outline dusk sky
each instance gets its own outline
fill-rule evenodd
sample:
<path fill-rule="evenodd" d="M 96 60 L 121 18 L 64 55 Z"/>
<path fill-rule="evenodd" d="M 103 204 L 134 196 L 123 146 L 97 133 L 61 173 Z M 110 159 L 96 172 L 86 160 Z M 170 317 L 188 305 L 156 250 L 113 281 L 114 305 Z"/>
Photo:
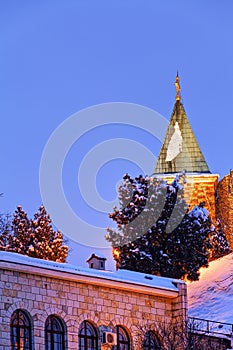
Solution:
<path fill-rule="evenodd" d="M 19 203 L 31 217 L 42 203 L 39 182 L 39 170 L 43 150 L 51 135 L 70 116 L 86 108 L 103 103 L 118 102 L 132 103 L 150 108 L 169 120 L 175 101 L 175 90 L 174 83 L 177 69 L 180 77 L 182 101 L 191 125 L 211 171 L 223 177 L 233 166 L 232 146 L 233 112 L 233 2 L 229 0 L 186 1 L 182 0 L 91 0 L 32 0 L 0 0 L 0 99 L 1 133 L 0 141 L 1 157 L 1 185 L 0 190 L 3 194 L 0 207 L 2 213 L 13 213 Z M 86 154 L 95 146 L 107 140 L 118 138 L 120 144 L 122 139 L 133 140 L 149 149 L 156 159 L 161 146 L 161 141 L 133 125 L 100 125 L 87 132 L 73 144 L 66 156 L 62 172 L 63 187 L 67 202 L 83 221 L 102 229 L 111 224 L 107 214 L 92 208 L 81 197 L 77 180 L 79 167 Z M 118 159 L 114 156 L 96 172 L 96 187 L 103 199 L 108 201 L 116 199 L 116 186 L 126 171 L 136 177 L 142 170 L 134 161 Z M 53 157 L 58 158 L 59 146 Z M 151 164 L 152 172 L 155 164 Z"/>

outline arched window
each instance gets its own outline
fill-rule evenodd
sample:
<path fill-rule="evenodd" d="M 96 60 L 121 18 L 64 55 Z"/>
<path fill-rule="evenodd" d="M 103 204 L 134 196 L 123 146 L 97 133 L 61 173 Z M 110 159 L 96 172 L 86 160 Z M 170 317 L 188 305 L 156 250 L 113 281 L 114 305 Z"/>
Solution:
<path fill-rule="evenodd" d="M 86 321 L 85 321 L 80 325 L 79 332 L 79 350 L 98 350 L 98 337 L 96 329 L 90 322 Z"/>
<path fill-rule="evenodd" d="M 127 332 L 123 327 L 118 325 L 116 328 L 117 332 L 117 344 L 116 349 L 119 350 L 130 350 L 130 340 L 129 336 Z"/>
<path fill-rule="evenodd" d="M 143 343 L 143 349 L 146 350 L 160 350 L 161 348 L 160 342 L 155 332 L 150 330 L 146 332 Z"/>
<path fill-rule="evenodd" d="M 47 319 L 45 325 L 45 349 L 48 350 L 65 350 L 65 328 L 63 323 L 61 319 L 58 317 L 54 315 L 50 315 Z"/>
<path fill-rule="evenodd" d="M 11 330 L 11 350 L 32 350 L 32 336 L 31 332 L 32 332 L 31 322 L 29 317 L 25 311 L 18 309 L 12 314 L 11 318 L 11 322 L 10 326 Z"/>

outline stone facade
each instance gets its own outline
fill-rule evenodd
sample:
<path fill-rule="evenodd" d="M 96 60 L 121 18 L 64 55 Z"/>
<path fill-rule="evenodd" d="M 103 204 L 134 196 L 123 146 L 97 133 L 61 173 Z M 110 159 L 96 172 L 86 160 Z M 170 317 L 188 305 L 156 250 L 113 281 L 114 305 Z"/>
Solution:
<path fill-rule="evenodd" d="M 217 208 L 218 216 L 223 226 L 226 237 L 231 247 L 232 250 L 233 248 L 233 171 L 231 170 L 229 174 L 224 177 L 218 184 L 217 191 Z"/>
<path fill-rule="evenodd" d="M 216 219 L 216 192 L 218 180 L 219 175 L 215 174 L 199 174 L 201 175 L 197 175 L 187 176 L 187 185 L 189 182 L 189 178 L 191 181 L 191 195 L 190 206 L 191 208 L 195 206 L 195 205 L 199 205 L 201 202 L 205 202 L 205 207 L 209 212 L 212 219 L 214 222 Z"/>
<path fill-rule="evenodd" d="M 204 350 L 202 349 L 211 350 L 227 350 L 232 349 L 231 344 L 231 339 L 223 336 L 214 336 L 209 333 L 205 333 L 207 334 L 201 332 L 197 333 L 193 332 L 195 333 L 190 333 L 189 337 L 191 348 L 197 350 Z"/>
<path fill-rule="evenodd" d="M 137 340 L 139 329 L 144 326 L 159 330 L 158 325 L 176 323 L 183 327 L 187 320 L 187 303 L 186 284 L 182 281 L 147 275 L 145 282 L 138 282 L 138 276 L 144 279 L 146 275 L 128 271 L 118 279 L 119 272 L 95 271 L 87 269 L 75 268 L 70 271 L 70 265 L 44 261 L 40 263 L 39 259 L 28 258 L 14 253 L 0 252 L 0 268 L 1 272 L 0 321 L 0 350 L 9 350 L 11 339 L 11 318 L 15 310 L 25 310 L 29 316 L 32 327 L 33 337 L 33 350 L 45 350 L 45 322 L 49 315 L 58 315 L 66 327 L 66 350 L 78 349 L 78 338 L 79 328 L 83 321 L 89 321 L 98 331 L 98 349 L 103 341 L 103 331 L 115 332 L 116 326 L 119 325 L 125 329 L 129 336 L 130 342 L 130 349 L 138 349 Z M 129 280 L 125 277 L 125 281 L 122 276 L 132 276 Z M 163 336 L 158 333 L 158 337 Z"/>
<path fill-rule="evenodd" d="M 186 201 L 191 210 L 195 205 L 199 205 L 201 202 L 205 202 L 205 207 L 209 212 L 212 219 L 214 222 L 216 219 L 216 191 L 218 183 L 218 174 L 191 174 L 187 173 L 185 176 L 186 183 L 184 186 L 184 193 Z M 161 177 L 169 183 L 173 181 L 177 174 L 165 174 Z"/>

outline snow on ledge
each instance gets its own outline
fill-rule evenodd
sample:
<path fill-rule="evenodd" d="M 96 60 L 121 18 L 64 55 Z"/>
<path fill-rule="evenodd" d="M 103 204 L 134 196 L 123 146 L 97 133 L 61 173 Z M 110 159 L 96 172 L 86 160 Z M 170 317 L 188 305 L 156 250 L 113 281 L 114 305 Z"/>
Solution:
<path fill-rule="evenodd" d="M 114 272 L 106 270 L 98 270 L 76 266 L 68 263 L 62 263 L 29 257 L 21 254 L 2 251 L 0 251 L 0 264 L 5 262 L 15 264 L 23 265 L 27 265 L 33 267 L 43 268 L 51 271 L 71 273 L 88 277 L 96 277 L 101 279 L 110 280 L 118 282 L 121 282 L 160 289 L 175 292 L 179 292 L 179 291 L 176 285 L 178 283 L 184 283 L 183 281 L 170 278 L 157 276 L 126 270 L 119 270 Z M 57 273 L 54 273 L 55 278 Z"/>

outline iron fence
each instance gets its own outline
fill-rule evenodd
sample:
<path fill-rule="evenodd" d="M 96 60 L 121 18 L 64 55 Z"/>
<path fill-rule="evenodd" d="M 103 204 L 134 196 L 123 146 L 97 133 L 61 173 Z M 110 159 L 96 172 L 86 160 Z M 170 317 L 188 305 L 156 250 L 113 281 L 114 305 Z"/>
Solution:
<path fill-rule="evenodd" d="M 208 320 L 200 318 L 189 317 L 188 320 L 188 330 L 191 332 L 198 332 L 216 335 L 223 335 L 232 338 L 233 336 L 233 324 L 229 323 L 218 322 L 210 320 Z"/>

